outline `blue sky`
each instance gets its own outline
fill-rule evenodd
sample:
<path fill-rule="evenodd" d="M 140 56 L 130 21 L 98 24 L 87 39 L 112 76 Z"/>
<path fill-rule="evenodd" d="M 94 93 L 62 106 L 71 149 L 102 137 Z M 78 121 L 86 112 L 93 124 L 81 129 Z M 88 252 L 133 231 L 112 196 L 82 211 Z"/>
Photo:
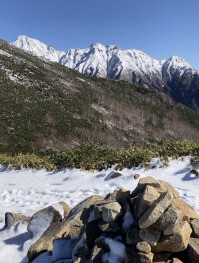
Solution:
<path fill-rule="evenodd" d="M 38 39 L 47 44 L 52 45 L 58 49 L 66 51 L 71 48 L 84 48 L 96 42 L 106 45 L 110 44 L 114 44 L 123 49 L 129 49 L 133 48 L 141 50 L 156 59 L 167 58 L 173 55 L 177 55 L 184 58 L 199 71 L 199 0 L 99 0 L 14 0 L 1 0 L 0 17 L 0 38 L 11 42 L 15 40 L 18 35 L 26 35 L 30 37 Z"/>

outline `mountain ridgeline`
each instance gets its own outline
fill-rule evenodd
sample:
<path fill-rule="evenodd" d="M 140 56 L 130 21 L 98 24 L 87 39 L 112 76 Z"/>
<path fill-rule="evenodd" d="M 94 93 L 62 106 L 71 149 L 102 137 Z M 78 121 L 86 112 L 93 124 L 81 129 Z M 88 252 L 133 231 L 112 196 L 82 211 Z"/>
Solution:
<path fill-rule="evenodd" d="M 134 145 L 149 145 L 153 140 L 160 139 L 189 140 L 199 140 L 199 115 L 180 104 L 175 104 L 169 96 L 153 91 L 142 86 L 138 86 L 126 81 L 90 76 L 51 61 L 35 56 L 4 41 L 0 40 L 0 131 L 0 151 L 9 153 L 24 152 L 36 152 L 44 148 L 64 149 L 73 147 L 84 142 L 96 144 L 103 147 L 119 148 Z"/>
<path fill-rule="evenodd" d="M 154 59 L 142 52 L 134 49 L 122 50 L 114 45 L 104 46 L 101 44 L 93 44 L 89 47 L 85 49 L 72 49 L 66 52 L 60 51 L 37 40 L 24 36 L 19 36 L 13 44 L 18 47 L 30 52 L 35 55 L 54 61 L 85 74 L 100 77 L 105 77 L 122 80 L 125 80 L 137 85 L 141 85 L 156 91 L 163 92 L 172 97 L 177 102 L 185 105 L 197 112 L 199 112 L 199 72 L 195 70 L 192 66 L 183 59 L 177 56 L 173 56 L 166 60 L 158 60 Z"/>

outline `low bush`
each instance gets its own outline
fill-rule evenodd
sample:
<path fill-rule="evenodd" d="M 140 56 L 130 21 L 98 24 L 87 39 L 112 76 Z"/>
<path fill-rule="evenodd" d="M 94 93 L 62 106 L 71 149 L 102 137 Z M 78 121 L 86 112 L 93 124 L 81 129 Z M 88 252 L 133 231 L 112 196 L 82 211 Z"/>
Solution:
<path fill-rule="evenodd" d="M 31 168 L 52 170 L 61 169 L 65 167 L 75 168 L 79 168 L 87 170 L 100 170 L 108 168 L 116 164 L 116 169 L 131 168 L 131 167 L 140 165 L 147 166 L 151 159 L 157 157 L 161 159 L 164 163 L 168 162 L 168 157 L 177 158 L 189 155 L 194 156 L 191 160 L 191 164 L 194 165 L 199 164 L 199 146 L 196 142 L 164 141 L 157 141 L 148 147 L 143 147 L 133 146 L 128 149 L 118 149 L 120 150 L 105 148 L 100 148 L 96 145 L 84 144 L 73 149 L 67 149 L 66 151 L 51 149 L 46 149 L 40 150 L 39 155 L 31 154 L 18 154 L 14 156 L 9 156 L 5 154 L 0 154 L 0 165 L 7 166 L 11 169 L 19 169 L 22 167 L 27 168 Z"/>

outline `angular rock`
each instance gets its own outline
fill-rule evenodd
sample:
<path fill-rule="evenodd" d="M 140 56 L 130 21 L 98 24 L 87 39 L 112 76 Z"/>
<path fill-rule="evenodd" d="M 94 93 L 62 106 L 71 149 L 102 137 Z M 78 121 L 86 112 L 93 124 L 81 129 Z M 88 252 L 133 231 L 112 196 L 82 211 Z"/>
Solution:
<path fill-rule="evenodd" d="M 134 244 L 135 246 L 138 242 L 142 242 L 143 241 L 140 236 L 140 233 L 138 228 L 135 228 L 131 226 L 128 230 L 127 232 L 126 239 L 126 243 L 133 246 Z"/>
<path fill-rule="evenodd" d="M 114 192 L 110 194 L 108 194 L 105 198 L 105 200 L 114 200 L 118 202 L 122 207 L 125 212 L 127 210 L 127 206 L 129 202 L 130 198 L 130 191 L 125 189 L 121 189 L 119 190 L 114 190 Z"/>
<path fill-rule="evenodd" d="M 157 190 L 153 187 L 149 185 L 147 185 L 143 193 L 139 195 L 140 196 L 136 199 L 134 207 L 134 215 L 136 219 L 139 219 L 145 212 L 153 203 L 153 202 L 157 200 L 160 195 Z"/>
<path fill-rule="evenodd" d="M 138 222 L 140 228 L 146 228 L 150 226 L 154 223 L 155 223 L 168 207 L 170 204 L 173 198 L 173 194 L 169 193 L 163 193 L 157 200 L 157 201 L 153 203 L 151 207 L 147 210 L 139 220 Z"/>
<path fill-rule="evenodd" d="M 163 231 L 164 233 L 164 235 L 169 235 L 173 234 L 173 230 L 175 226 L 175 224 L 179 224 L 183 219 L 183 213 L 178 209 L 175 206 L 171 205 L 162 215 L 154 224 L 154 227 L 160 231 Z"/>
<path fill-rule="evenodd" d="M 191 236 L 197 238 L 199 238 L 199 219 L 194 219 L 190 221 L 190 224 L 192 228 L 192 232 Z"/>
<path fill-rule="evenodd" d="M 141 176 L 139 174 L 134 174 L 134 179 L 136 180 Z"/>
<path fill-rule="evenodd" d="M 73 219 L 76 219 L 82 221 L 83 224 L 86 224 L 90 215 L 90 212 L 93 210 L 94 206 L 93 206 L 97 201 L 102 200 L 105 198 L 102 196 L 97 195 L 93 195 L 93 196 L 87 198 L 83 201 L 81 202 L 72 209 L 69 214 L 67 218 L 67 221 L 69 221 Z"/>
<path fill-rule="evenodd" d="M 125 252 L 125 263 L 153 263 L 153 254 L 152 252 L 146 253 L 148 254 L 140 252 L 139 252 L 133 248 L 127 248 Z"/>
<path fill-rule="evenodd" d="M 172 205 L 173 205 L 179 210 L 183 213 L 184 217 L 183 215 L 183 220 L 185 221 L 189 221 L 191 219 L 199 219 L 199 216 L 193 208 L 182 200 L 180 199 L 174 198 L 172 201 Z"/>
<path fill-rule="evenodd" d="M 20 213 L 9 212 L 5 213 L 5 227 L 9 229 L 10 227 L 15 225 L 16 223 L 20 221 L 29 223 L 30 221 L 30 217 L 27 217 L 21 214 L 21 213 Z"/>
<path fill-rule="evenodd" d="M 145 263 L 153 263 L 153 254 L 154 253 L 150 252 L 147 254 L 139 252 L 136 259 L 138 261 L 136 262 Z"/>
<path fill-rule="evenodd" d="M 180 196 L 178 191 L 176 191 L 172 185 L 165 181 L 159 180 L 160 186 L 160 187 L 161 188 L 157 189 L 159 193 L 163 193 L 168 192 L 172 193 L 175 198 L 179 198 Z"/>
<path fill-rule="evenodd" d="M 189 213 L 190 219 L 199 219 L 199 216 L 196 212 L 191 206 L 184 202 L 185 206 L 187 206 L 188 211 Z"/>
<path fill-rule="evenodd" d="M 139 193 L 144 191 L 146 186 L 149 185 L 155 188 L 160 188 L 160 184 L 159 181 L 150 176 L 146 176 L 148 177 L 144 177 L 140 179 L 137 186 L 134 190 L 131 195 L 133 196 L 131 197 L 137 196 Z"/>
<path fill-rule="evenodd" d="M 102 206 L 102 217 L 105 222 L 111 222 L 117 220 L 118 217 L 123 214 L 122 208 L 118 202 L 111 202 L 113 203 L 109 203 Z"/>
<path fill-rule="evenodd" d="M 39 238 L 46 230 L 51 224 L 60 222 L 61 220 L 62 222 L 62 217 L 58 211 L 51 206 L 47 207 L 38 211 L 39 212 L 34 213 L 27 228 L 29 232 L 31 232 L 32 233 L 34 237 L 38 237 Z"/>
<path fill-rule="evenodd" d="M 154 259 L 153 257 L 154 262 L 158 262 L 157 263 L 159 262 L 168 263 L 169 258 L 171 257 L 171 253 L 169 252 L 162 252 L 160 253 L 154 253 Z"/>
<path fill-rule="evenodd" d="M 102 257 L 104 254 L 105 253 L 102 248 L 101 248 L 96 245 L 95 245 L 92 250 L 91 253 L 90 257 L 88 262 L 91 263 L 101 263 L 102 261 Z"/>
<path fill-rule="evenodd" d="M 160 238 L 161 232 L 151 227 L 147 228 L 140 229 L 140 237 L 151 245 L 154 246 L 156 246 Z"/>
<path fill-rule="evenodd" d="M 110 179 L 112 179 L 122 176 L 122 174 L 118 172 L 114 172 L 110 177 Z"/>
<path fill-rule="evenodd" d="M 195 175 L 198 176 L 199 176 L 199 172 L 195 169 L 191 169 L 193 170 L 190 170 L 190 173 Z"/>
<path fill-rule="evenodd" d="M 151 246 L 145 241 L 141 242 L 138 242 L 136 245 L 136 249 L 140 252 L 147 254 L 150 252 L 151 252 Z"/>
<path fill-rule="evenodd" d="M 174 189 L 172 185 L 166 182 L 161 180 L 157 180 L 152 177 L 148 176 L 140 179 L 138 184 L 134 191 L 132 193 L 132 197 L 136 196 L 141 192 L 143 192 L 146 186 L 149 185 L 155 188 L 160 194 L 168 192 L 172 193 L 174 197 L 179 198 L 179 193 Z"/>
<path fill-rule="evenodd" d="M 68 205 L 68 204 L 62 201 L 58 203 L 62 206 L 64 213 L 63 217 L 65 220 L 68 216 L 71 210 L 71 209 Z"/>
<path fill-rule="evenodd" d="M 109 245 L 107 245 L 104 238 L 98 238 L 97 240 L 96 238 L 95 246 L 93 248 L 89 259 L 89 263 L 99 263 L 103 262 L 102 260 L 102 256 L 106 253 L 110 251 Z"/>
<path fill-rule="evenodd" d="M 177 198 L 174 198 L 171 203 L 176 209 L 177 210 L 181 211 L 182 214 L 183 212 L 183 221 L 189 221 L 190 219 L 190 215 L 188 207 L 185 202 L 184 203 L 181 199 Z"/>
<path fill-rule="evenodd" d="M 94 215 L 95 219 L 102 219 L 106 222 L 109 222 L 114 221 L 123 213 L 121 205 L 117 202 L 111 199 L 107 199 L 95 203 L 94 208 Z"/>
<path fill-rule="evenodd" d="M 79 235 L 81 230 L 82 230 L 83 225 L 81 221 L 76 219 L 74 219 L 70 221 L 61 221 L 56 223 L 52 223 L 39 239 L 29 248 L 28 253 L 28 258 L 30 261 L 34 259 L 37 255 L 39 253 L 46 250 L 48 251 L 52 251 L 53 247 L 53 241 L 56 239 L 63 238 L 63 237 L 67 238 L 71 238 L 75 237 Z"/>
<path fill-rule="evenodd" d="M 187 251 L 190 261 L 190 262 L 195 263 L 199 263 L 199 239 L 197 238 L 190 238 L 188 247 Z"/>
<path fill-rule="evenodd" d="M 101 231 L 106 232 L 116 232 L 121 230 L 121 229 L 117 223 L 115 222 L 108 222 L 110 223 L 105 222 L 101 222 L 97 224 L 99 225 L 98 226 Z"/>
<path fill-rule="evenodd" d="M 152 251 L 155 252 L 161 252 L 165 251 L 170 252 L 179 252 L 184 250 L 187 248 L 192 230 L 188 222 L 187 221 L 183 221 L 178 225 L 176 225 L 173 232 L 174 232 L 174 234 L 169 236 L 162 236 L 156 246 L 152 246 Z"/>
<path fill-rule="evenodd" d="M 177 258 L 173 258 L 172 261 L 172 263 L 183 263 L 181 260 Z"/>

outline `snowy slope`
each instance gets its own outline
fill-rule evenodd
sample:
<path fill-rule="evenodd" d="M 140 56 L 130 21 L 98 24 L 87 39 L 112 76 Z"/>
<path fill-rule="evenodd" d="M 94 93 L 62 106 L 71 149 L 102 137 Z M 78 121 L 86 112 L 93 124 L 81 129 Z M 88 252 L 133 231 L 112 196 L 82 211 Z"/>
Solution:
<path fill-rule="evenodd" d="M 23 49 L 26 51 L 30 52 L 35 55 L 41 57 L 42 57 L 54 62 L 58 62 L 65 53 L 65 52 L 57 50 L 51 46 L 48 46 L 40 41 L 35 39 L 30 38 L 26 36 L 21 35 L 17 37 L 17 38 L 12 44 L 19 48 Z"/>
<path fill-rule="evenodd" d="M 153 160 L 147 170 L 141 167 L 121 170 L 122 176 L 112 179 L 109 177 L 114 173 L 114 168 L 102 171 L 96 171 L 93 173 L 76 169 L 65 169 L 61 171 L 50 172 L 22 169 L 18 171 L 10 171 L 2 167 L 0 171 L 0 219 L 4 221 L 4 213 L 9 211 L 14 212 L 20 212 L 26 215 L 31 215 L 38 210 L 58 202 L 63 201 L 67 203 L 72 207 L 85 198 L 94 194 L 105 195 L 111 192 L 115 189 L 124 188 L 128 189 L 132 191 L 136 186 L 139 181 L 134 179 L 134 173 L 140 174 L 140 177 L 151 176 L 171 183 L 180 194 L 181 198 L 189 204 L 199 213 L 199 177 L 192 176 L 190 172 L 191 168 L 188 156 L 183 162 L 181 159 L 169 161 L 169 166 L 161 168 L 161 162 L 157 159 Z M 0 262 L 15 263 L 28 263 L 26 255 L 28 249 L 34 241 L 31 236 L 27 231 L 27 225 L 19 225 L 15 228 L 8 230 L 3 229 L 4 222 L 0 223 L 0 245 L 1 257 Z M 44 254 L 45 257 L 35 262 L 39 263 L 50 263 L 53 261 Z M 151 168 L 156 164 L 156 168 Z M 104 172 L 106 176 L 102 176 Z"/>

